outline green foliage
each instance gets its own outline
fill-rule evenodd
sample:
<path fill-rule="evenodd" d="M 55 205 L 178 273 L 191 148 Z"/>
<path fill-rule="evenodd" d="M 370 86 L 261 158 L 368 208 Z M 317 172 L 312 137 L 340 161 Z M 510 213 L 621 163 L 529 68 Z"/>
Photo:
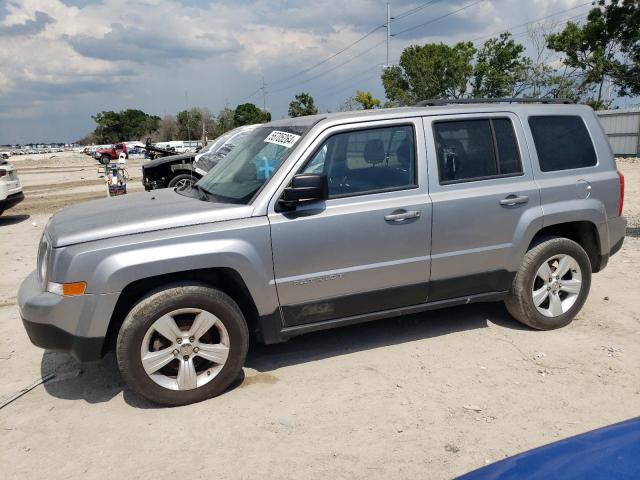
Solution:
<path fill-rule="evenodd" d="M 511 33 L 505 32 L 498 37 L 487 40 L 477 54 L 471 83 L 474 97 L 493 98 L 517 96 L 528 87 L 526 82 L 531 65 L 531 59 L 524 55 L 524 46 L 515 42 L 511 37 Z"/>
<path fill-rule="evenodd" d="M 271 120 L 271 114 L 268 112 L 264 112 L 252 103 L 245 103 L 237 106 L 234 113 L 234 123 L 236 127 L 239 126 L 267 122 Z"/>
<path fill-rule="evenodd" d="M 460 98 L 466 93 L 469 80 L 473 73 L 472 59 L 476 51 L 471 42 L 460 42 L 451 47 L 442 43 L 438 44 L 413 45 L 405 49 L 401 55 L 399 65 L 385 69 L 382 75 L 382 80 L 386 96 L 390 101 L 402 105 L 410 105 L 422 99 L 447 97 Z"/>
<path fill-rule="evenodd" d="M 313 98 L 309 93 L 301 92 L 295 96 L 289 105 L 288 113 L 290 117 L 298 117 L 317 114 L 318 111 Z"/>
<path fill-rule="evenodd" d="M 224 107 L 218 114 L 215 122 L 215 126 L 211 133 L 210 137 L 211 139 L 216 138 L 226 132 L 235 128 L 234 110 L 227 107 Z"/>
<path fill-rule="evenodd" d="M 205 135 L 209 137 L 216 127 L 216 121 L 208 110 L 204 108 L 193 107 L 192 109 L 179 112 L 176 116 L 177 128 L 177 140 L 191 140 L 202 139 Z"/>
<path fill-rule="evenodd" d="M 149 115 L 140 110 L 132 109 L 129 109 L 118 112 L 110 111 L 102 111 L 91 117 L 97 125 L 93 133 L 95 140 L 100 143 L 114 143 L 119 141 L 140 140 L 157 129 L 160 121 L 160 117 Z"/>
<path fill-rule="evenodd" d="M 591 100 L 597 105 L 602 103 L 603 88 L 606 79 L 611 79 L 619 95 L 640 95 L 640 0 L 615 0 L 607 5 L 600 0 L 599 7 L 591 10 L 584 25 L 568 22 L 562 31 L 548 36 L 548 48 L 564 54 L 563 63 L 568 66 L 579 70 L 582 75 L 582 86 L 595 92 L 595 98 Z"/>
<path fill-rule="evenodd" d="M 372 93 L 369 91 L 362 91 L 358 90 L 353 98 L 356 103 L 360 105 L 362 109 L 367 110 L 376 108 L 380 108 L 381 103 L 379 99 L 373 97 Z"/>

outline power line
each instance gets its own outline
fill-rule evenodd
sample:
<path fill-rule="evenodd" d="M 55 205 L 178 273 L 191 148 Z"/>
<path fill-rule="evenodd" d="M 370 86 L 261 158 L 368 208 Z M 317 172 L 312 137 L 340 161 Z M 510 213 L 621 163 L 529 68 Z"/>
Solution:
<path fill-rule="evenodd" d="M 469 41 L 474 42 L 488 38 L 506 31 L 508 31 L 542 21 L 555 16 L 592 4 L 592 2 L 588 2 L 560 11 L 539 18 L 531 21 L 520 24 L 507 27 L 499 31 L 494 32 L 486 36 L 482 36 Z"/>
<path fill-rule="evenodd" d="M 590 12 L 585 12 L 580 14 L 568 17 L 562 21 L 567 22 L 573 20 L 579 20 L 586 19 L 586 15 Z M 516 33 L 511 35 L 511 38 L 518 38 L 522 36 L 526 35 L 530 32 L 528 30 L 524 30 L 526 31 Z M 560 25 L 560 29 L 564 27 L 564 25 Z M 537 22 L 531 22 L 534 23 L 539 23 Z"/>
<path fill-rule="evenodd" d="M 393 20 L 399 20 L 406 17 L 414 14 L 432 5 L 441 1 L 442 0 L 431 0 L 422 5 L 409 10 L 404 12 L 399 15 L 395 16 L 392 17 Z"/>
<path fill-rule="evenodd" d="M 350 44 L 342 49 L 319 62 L 313 65 L 291 75 L 275 81 L 272 83 L 282 83 L 297 77 L 314 69 L 324 64 L 329 61 L 348 50 L 362 41 L 380 29 L 385 27 L 387 24 L 382 24 L 377 26 L 373 29 Z"/>
<path fill-rule="evenodd" d="M 352 85 L 356 84 L 366 78 L 367 79 L 372 76 L 371 73 L 374 70 L 378 71 L 380 67 L 377 65 L 372 67 L 368 68 L 361 72 L 355 75 L 352 75 L 348 78 L 340 82 L 336 83 L 332 85 L 328 88 L 315 93 L 315 95 L 321 96 L 324 95 L 331 95 L 343 90 L 344 85 L 348 85 L 348 87 L 352 87 Z M 355 83 L 354 81 L 357 79 Z"/>
<path fill-rule="evenodd" d="M 290 89 L 297 86 L 306 84 L 328 74 L 337 69 L 347 64 L 368 53 L 377 47 L 385 43 L 386 40 L 384 40 L 375 44 L 369 48 L 353 56 L 347 60 L 310 78 L 295 83 L 276 90 L 271 91 L 271 93 L 279 93 Z"/>
<path fill-rule="evenodd" d="M 465 6 L 460 8 L 441 16 L 432 19 L 428 21 L 403 30 L 391 36 L 395 37 L 401 35 L 410 31 L 412 31 L 445 18 L 451 16 L 485 1 L 486 0 L 478 0 Z"/>

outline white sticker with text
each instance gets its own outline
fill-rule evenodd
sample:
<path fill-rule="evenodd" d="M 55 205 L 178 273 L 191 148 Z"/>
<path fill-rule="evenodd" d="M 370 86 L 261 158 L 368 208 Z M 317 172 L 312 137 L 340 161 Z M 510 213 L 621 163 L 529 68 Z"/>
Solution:
<path fill-rule="evenodd" d="M 287 148 L 291 148 L 296 142 L 300 137 L 300 135 L 290 133 L 281 131 L 272 131 L 264 141 L 268 143 L 272 143 L 277 144 L 283 146 Z"/>

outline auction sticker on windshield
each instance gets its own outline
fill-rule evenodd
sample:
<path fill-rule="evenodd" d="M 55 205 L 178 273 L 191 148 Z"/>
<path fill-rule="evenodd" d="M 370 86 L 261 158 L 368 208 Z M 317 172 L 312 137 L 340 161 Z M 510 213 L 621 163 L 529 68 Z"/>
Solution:
<path fill-rule="evenodd" d="M 271 132 L 265 139 L 265 142 L 277 144 L 288 148 L 292 147 L 300 137 L 300 135 L 290 133 L 276 130 Z"/>

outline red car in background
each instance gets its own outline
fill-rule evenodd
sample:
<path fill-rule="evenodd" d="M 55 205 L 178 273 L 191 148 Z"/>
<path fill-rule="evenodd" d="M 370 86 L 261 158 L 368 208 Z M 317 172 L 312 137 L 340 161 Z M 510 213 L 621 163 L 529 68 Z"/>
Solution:
<path fill-rule="evenodd" d="M 118 143 L 113 145 L 109 148 L 99 149 L 95 151 L 94 156 L 100 163 L 105 164 L 118 159 L 120 154 L 123 152 L 128 160 L 128 152 L 127 147 L 125 143 Z"/>

